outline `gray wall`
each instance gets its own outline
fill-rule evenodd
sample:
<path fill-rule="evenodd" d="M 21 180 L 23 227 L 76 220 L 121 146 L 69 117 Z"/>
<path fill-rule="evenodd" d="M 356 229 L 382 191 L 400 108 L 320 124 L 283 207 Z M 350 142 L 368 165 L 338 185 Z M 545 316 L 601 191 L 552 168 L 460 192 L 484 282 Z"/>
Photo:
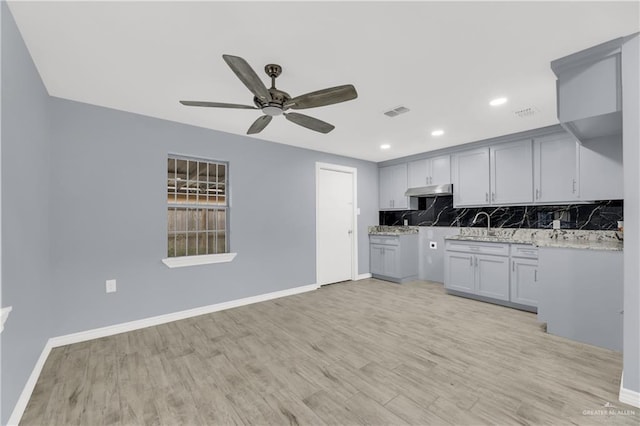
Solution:
<path fill-rule="evenodd" d="M 358 223 L 359 274 L 369 272 L 367 225 L 377 224 L 377 164 L 258 140 L 50 97 L 48 96 L 4 1 L 2 5 L 2 303 L 14 308 L 2 334 L 2 424 L 6 422 L 48 338 L 89 329 L 315 283 L 315 163 L 319 161 L 355 167 L 358 171 L 358 205 L 361 211 Z M 160 262 L 166 255 L 166 160 L 168 152 L 229 161 L 231 197 L 230 244 L 237 257 L 230 263 L 170 269 Z M 105 279 L 117 278 L 118 292 L 105 294 Z"/>
<path fill-rule="evenodd" d="M 2 306 L 14 306 L 0 338 L 2 363 L 1 382 L 2 393 L 0 422 L 6 424 L 16 402 L 52 330 L 52 295 L 50 259 L 49 252 L 50 230 L 48 221 L 49 213 L 49 173 L 50 155 L 48 107 L 50 99 L 47 94 L 5 2 L 1 3 L 2 70 L 2 169 L 1 184 L 2 208 Z"/>
<path fill-rule="evenodd" d="M 624 341 L 623 350 L 624 388 L 640 393 L 640 266 L 638 262 L 640 255 L 640 123 L 640 87 L 638 79 L 640 72 L 639 58 L 640 54 L 640 39 L 638 35 L 623 45 L 622 58 L 623 106 L 623 157 L 626 167 L 624 167 L 624 196 L 625 200 L 624 209 L 625 224 L 624 265 Z"/>
<path fill-rule="evenodd" d="M 377 164 L 287 146 L 54 98 L 52 102 L 53 144 L 51 181 L 53 200 L 50 211 L 52 247 L 53 283 L 55 290 L 56 321 L 54 335 L 60 335 L 186 309 L 315 283 L 315 162 L 319 160 L 358 168 L 359 240 L 359 273 L 369 272 L 367 225 L 377 224 Z M 239 254 L 232 263 L 169 269 L 160 261 L 166 256 L 166 164 L 167 152 L 229 161 L 231 194 L 230 233 L 231 250 Z M 105 294 L 105 279 L 117 278 L 118 292 Z"/>

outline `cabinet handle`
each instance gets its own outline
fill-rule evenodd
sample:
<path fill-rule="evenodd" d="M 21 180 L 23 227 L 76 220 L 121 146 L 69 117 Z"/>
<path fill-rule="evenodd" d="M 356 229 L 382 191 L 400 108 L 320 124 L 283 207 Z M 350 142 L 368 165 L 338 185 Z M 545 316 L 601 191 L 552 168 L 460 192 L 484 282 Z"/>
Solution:
<path fill-rule="evenodd" d="M 495 192 L 492 192 L 492 201 L 495 201 Z"/>
<path fill-rule="evenodd" d="M 429 183 L 432 184 L 433 182 L 433 178 L 431 175 L 429 178 Z"/>
<path fill-rule="evenodd" d="M 535 196 L 536 201 L 538 198 L 539 200 L 539 189 L 536 189 Z"/>
<path fill-rule="evenodd" d="M 488 202 L 489 201 L 488 197 L 488 193 L 485 193 L 485 201 Z"/>
<path fill-rule="evenodd" d="M 429 184 L 429 177 L 424 178 L 426 179 L 426 184 Z"/>
<path fill-rule="evenodd" d="M 516 272 L 515 271 L 515 261 L 512 261 L 512 271 Z"/>
<path fill-rule="evenodd" d="M 573 179 L 572 184 L 572 191 L 575 195 L 576 191 L 576 181 L 577 180 Z"/>
<path fill-rule="evenodd" d="M 538 269 L 534 270 L 534 282 L 537 282 L 537 270 Z"/>
<path fill-rule="evenodd" d="M 470 256 L 470 266 L 473 266 L 473 256 Z"/>
<path fill-rule="evenodd" d="M 476 256 L 475 258 L 475 265 L 477 268 L 478 264 L 478 260 Z"/>

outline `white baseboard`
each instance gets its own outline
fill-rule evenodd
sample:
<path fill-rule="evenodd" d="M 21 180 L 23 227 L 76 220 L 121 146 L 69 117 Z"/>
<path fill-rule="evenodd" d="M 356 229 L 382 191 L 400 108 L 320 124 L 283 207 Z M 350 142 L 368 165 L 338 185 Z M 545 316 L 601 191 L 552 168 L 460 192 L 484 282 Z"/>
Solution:
<path fill-rule="evenodd" d="M 40 356 L 37 361 L 28 379 L 8 421 L 7 426 L 17 426 L 20 421 L 29 401 L 38 379 L 50 352 L 53 347 L 51 344 L 51 339 L 49 339 L 45 345 Z"/>
<path fill-rule="evenodd" d="M 312 284 L 226 302 L 186 310 L 114 325 L 61 336 L 53 337 L 48 340 L 16 404 L 7 425 L 18 425 L 25 410 L 46 360 L 51 350 L 56 347 L 72 344 L 131 331 L 206 314 L 260 302 L 302 293 L 318 289 L 320 285 Z"/>
<path fill-rule="evenodd" d="M 635 407 L 640 408 L 640 392 L 639 392 L 624 388 L 623 378 L 622 376 L 621 381 L 619 395 L 619 401 L 624 403 Z"/>
<path fill-rule="evenodd" d="M 360 274 L 356 277 L 356 281 L 357 281 L 370 278 L 372 277 L 372 274 L 370 273 L 363 273 L 365 274 Z"/>
<path fill-rule="evenodd" d="M 51 338 L 52 347 L 56 347 L 109 336 L 184 319 L 215 312 L 269 300 L 311 291 L 319 288 L 317 284 L 312 284 L 293 288 L 235 300 L 186 310 L 113 325 L 71 334 Z"/>

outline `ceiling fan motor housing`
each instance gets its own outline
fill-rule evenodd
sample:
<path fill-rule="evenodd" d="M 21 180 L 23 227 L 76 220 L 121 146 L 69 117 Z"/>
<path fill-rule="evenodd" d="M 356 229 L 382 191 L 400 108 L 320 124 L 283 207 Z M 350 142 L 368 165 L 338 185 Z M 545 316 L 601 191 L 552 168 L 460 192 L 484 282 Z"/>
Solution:
<path fill-rule="evenodd" d="M 265 114 L 273 116 L 280 115 L 285 111 L 284 104 L 291 99 L 290 95 L 285 92 L 272 87 L 273 88 L 268 89 L 271 96 L 271 101 L 267 102 L 257 97 L 254 97 L 254 102 L 256 106 L 262 110 Z"/>

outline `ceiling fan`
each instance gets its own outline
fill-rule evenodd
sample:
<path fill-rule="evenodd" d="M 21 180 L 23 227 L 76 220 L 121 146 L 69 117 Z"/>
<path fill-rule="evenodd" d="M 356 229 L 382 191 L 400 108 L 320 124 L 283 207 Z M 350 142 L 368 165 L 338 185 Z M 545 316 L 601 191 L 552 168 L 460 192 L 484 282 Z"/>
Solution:
<path fill-rule="evenodd" d="M 357 98 L 357 93 L 353 85 L 343 85 L 304 94 L 293 98 L 287 93 L 275 88 L 275 79 L 282 73 L 282 66 L 275 64 L 269 64 L 265 66 L 265 72 L 271 79 L 271 88 L 267 88 L 249 64 L 241 57 L 229 55 L 223 55 L 223 59 L 242 82 L 254 95 L 253 101 L 256 106 L 202 101 L 180 101 L 182 105 L 206 107 L 262 110 L 264 114 L 260 117 L 249 127 L 247 134 L 255 134 L 261 132 L 271 121 L 274 116 L 284 115 L 287 120 L 304 127 L 325 134 L 333 130 L 335 126 L 315 118 L 295 112 L 284 112 L 290 109 L 297 110 L 325 106 L 347 101 Z"/>

